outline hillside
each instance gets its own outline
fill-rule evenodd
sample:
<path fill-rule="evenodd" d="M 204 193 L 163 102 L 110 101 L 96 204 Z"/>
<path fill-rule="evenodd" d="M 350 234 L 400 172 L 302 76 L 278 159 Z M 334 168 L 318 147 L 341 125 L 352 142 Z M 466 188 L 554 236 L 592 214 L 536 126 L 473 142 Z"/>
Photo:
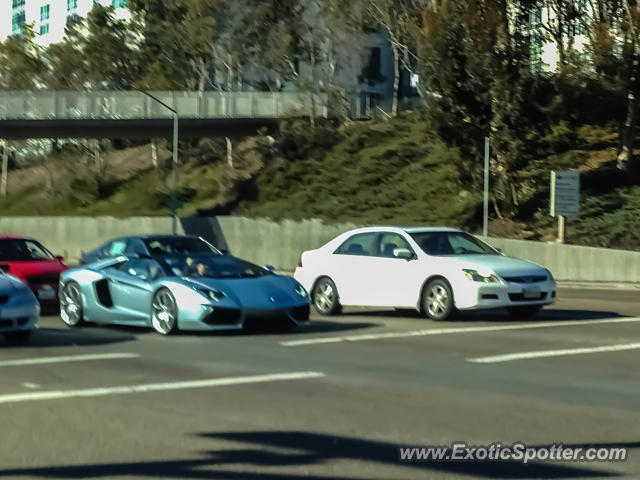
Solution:
<path fill-rule="evenodd" d="M 235 142 L 232 167 L 227 165 L 224 141 L 204 140 L 181 146 L 180 191 L 185 206 L 178 212 L 183 216 L 198 215 L 237 214 L 284 219 L 319 218 L 327 222 L 402 224 L 431 224 L 456 226 L 477 232 L 481 225 L 481 188 L 473 192 L 461 179 L 462 163 L 458 149 L 446 146 L 415 114 L 391 121 L 357 122 L 340 126 L 322 123 L 313 130 L 303 121 L 284 122 L 275 144 L 260 136 Z M 621 175 L 615 168 L 617 134 L 613 128 L 586 125 L 572 132 L 560 126 L 543 138 L 552 153 L 541 156 L 520 173 L 521 196 L 517 214 L 499 219 L 492 207 L 491 235 L 542 240 L 555 239 L 555 219 L 548 216 L 549 170 L 577 168 L 582 172 L 582 201 L 580 218 L 568 220 L 567 239 L 573 243 L 640 250 L 640 188 L 633 177 Z M 152 166 L 150 145 L 131 146 L 123 149 L 110 149 L 102 154 L 103 165 L 100 174 L 85 152 L 72 146 L 51 155 L 45 162 L 9 172 L 9 195 L 0 201 L 2 215 L 167 215 L 171 181 L 171 155 L 161 144 L 159 150 L 159 167 Z"/>

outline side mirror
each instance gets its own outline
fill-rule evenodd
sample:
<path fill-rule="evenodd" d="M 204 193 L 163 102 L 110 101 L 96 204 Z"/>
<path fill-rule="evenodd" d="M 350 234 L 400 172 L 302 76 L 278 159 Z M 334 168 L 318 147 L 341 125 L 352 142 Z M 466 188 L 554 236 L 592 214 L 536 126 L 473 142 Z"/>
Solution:
<path fill-rule="evenodd" d="M 409 260 L 414 258 L 414 253 L 409 250 L 410 249 L 401 248 L 398 248 L 394 249 L 393 253 L 396 258 L 400 258 L 404 259 Z"/>
<path fill-rule="evenodd" d="M 56 255 L 55 258 L 57 261 L 62 262 L 64 261 L 64 257 L 59 255 Z"/>
<path fill-rule="evenodd" d="M 274 273 L 276 269 L 275 268 L 274 266 L 270 265 L 266 265 L 262 267 L 264 268 L 264 269 L 272 273 Z"/>

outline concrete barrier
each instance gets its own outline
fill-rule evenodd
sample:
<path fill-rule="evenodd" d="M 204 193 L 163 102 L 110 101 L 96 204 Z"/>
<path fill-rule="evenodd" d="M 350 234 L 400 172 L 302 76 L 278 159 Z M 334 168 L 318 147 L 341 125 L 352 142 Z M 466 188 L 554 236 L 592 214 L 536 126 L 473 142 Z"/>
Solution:
<path fill-rule="evenodd" d="M 230 216 L 217 217 L 193 217 L 180 219 L 178 232 L 202 236 L 221 248 L 227 248 L 235 255 L 261 265 L 270 264 L 280 270 L 293 271 L 302 251 L 316 248 L 343 232 L 356 227 L 352 224 L 328 225 L 316 220 L 274 222 L 267 219 L 258 219 Z M 171 217 L 133 217 L 129 218 L 97 217 L 0 217 L 0 234 L 29 236 L 38 239 L 54 253 L 62 255 L 72 264 L 79 259 L 82 251 L 92 250 L 114 237 L 139 234 L 171 234 Z M 640 283 L 640 252 L 628 251 L 497 238 L 486 238 L 488 243 L 503 250 L 505 254 L 538 263 L 550 269 L 559 281 Z"/>

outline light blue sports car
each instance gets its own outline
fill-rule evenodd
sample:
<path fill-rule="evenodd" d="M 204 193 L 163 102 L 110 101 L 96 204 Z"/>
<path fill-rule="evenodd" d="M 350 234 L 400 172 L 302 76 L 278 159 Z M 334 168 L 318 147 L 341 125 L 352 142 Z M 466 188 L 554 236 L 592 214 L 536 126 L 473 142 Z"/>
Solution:
<path fill-rule="evenodd" d="M 241 329 L 249 322 L 272 322 L 290 326 L 306 324 L 309 319 L 308 293 L 296 280 L 287 276 L 276 275 L 271 267 L 260 267 L 229 255 L 183 255 L 119 257 L 102 260 L 80 268 L 66 271 L 61 276 L 59 289 L 62 321 L 72 328 L 86 322 L 151 327 L 165 336 L 177 330 L 201 330 Z"/>
<path fill-rule="evenodd" d="M 5 273 L 0 270 L 0 334 L 4 336 L 6 343 L 11 344 L 21 344 L 26 342 L 29 338 L 38 321 L 40 313 L 40 307 L 37 299 L 27 284 L 23 283 L 18 277 Z"/>

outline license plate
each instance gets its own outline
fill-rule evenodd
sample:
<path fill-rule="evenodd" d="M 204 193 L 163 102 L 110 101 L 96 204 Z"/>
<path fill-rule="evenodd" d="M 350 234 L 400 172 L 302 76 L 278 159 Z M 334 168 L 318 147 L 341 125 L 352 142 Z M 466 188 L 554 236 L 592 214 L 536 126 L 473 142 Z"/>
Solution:
<path fill-rule="evenodd" d="M 536 299 L 540 297 L 540 289 L 537 287 L 531 287 L 527 288 L 524 288 L 523 295 L 525 299 Z"/>
<path fill-rule="evenodd" d="M 50 288 L 42 288 L 37 291 L 38 298 L 42 300 L 51 300 L 56 298 L 56 293 L 54 289 Z"/>

